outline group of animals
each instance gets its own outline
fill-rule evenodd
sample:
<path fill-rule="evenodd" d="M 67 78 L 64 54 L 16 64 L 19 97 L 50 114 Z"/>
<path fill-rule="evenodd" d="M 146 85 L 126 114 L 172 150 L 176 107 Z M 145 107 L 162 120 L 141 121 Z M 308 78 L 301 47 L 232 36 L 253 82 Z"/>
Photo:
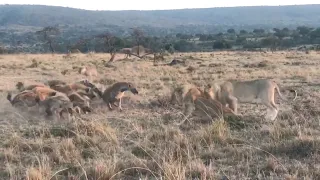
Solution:
<path fill-rule="evenodd" d="M 58 119 L 65 118 L 61 115 L 65 112 L 69 115 L 67 116 L 73 115 L 74 112 L 79 113 L 88 113 L 92 111 L 92 108 L 90 104 L 92 100 L 96 98 L 103 99 L 103 101 L 107 103 L 110 110 L 112 110 L 114 106 L 118 107 L 122 112 L 121 101 L 125 91 L 130 91 L 134 94 L 138 94 L 137 90 L 132 83 L 128 82 L 119 82 L 115 83 L 103 91 L 103 92 L 92 83 L 86 79 L 71 83 L 67 84 L 66 82 L 59 80 L 50 80 L 45 83 L 41 84 L 35 84 L 25 87 L 22 82 L 18 82 L 16 86 L 19 92 L 13 97 L 11 92 L 8 93 L 7 98 L 13 106 L 18 107 L 25 107 L 29 108 L 37 105 L 40 109 L 44 108 L 47 115 L 50 116 L 56 115 Z M 118 104 L 117 106 L 116 101 Z"/>
<path fill-rule="evenodd" d="M 195 86 L 186 85 L 175 88 L 171 96 L 171 103 L 173 104 L 177 102 L 182 100 L 182 104 L 184 108 L 184 114 L 186 118 L 178 125 L 180 125 L 185 122 L 194 110 L 194 109 L 198 109 L 207 111 L 206 114 L 213 114 L 216 116 L 226 115 L 241 116 L 238 112 L 238 103 L 245 103 L 262 104 L 266 106 L 268 110 L 265 119 L 272 121 L 276 119 L 279 109 L 275 102 L 275 90 L 279 95 L 282 100 L 289 101 L 283 97 L 278 86 L 276 82 L 270 79 L 256 79 L 254 80 L 242 81 L 232 80 L 226 81 L 219 83 L 215 82 L 215 83 L 206 85 L 203 89 Z M 296 90 L 287 89 L 295 94 L 293 101 L 297 98 L 297 94 Z"/>
<path fill-rule="evenodd" d="M 7 98 L 13 106 L 22 106 L 27 107 L 38 106 L 45 109 L 46 114 L 49 116 L 56 114 L 60 120 L 63 112 L 73 115 L 74 112 L 79 113 L 87 113 L 92 112 L 91 101 L 95 99 L 101 99 L 108 104 L 109 109 L 112 110 L 112 106 L 116 106 L 122 112 L 121 100 L 124 95 L 125 91 L 130 91 L 134 94 L 139 94 L 137 89 L 131 82 L 119 82 L 115 83 L 103 91 L 98 88 L 90 81 L 86 79 L 69 84 L 60 80 L 51 80 L 41 84 L 35 84 L 25 87 L 22 82 L 18 82 L 16 86 L 19 92 L 14 98 L 9 91 Z M 281 94 L 278 86 L 276 82 L 270 79 L 254 79 L 256 80 L 244 81 L 231 80 L 220 83 L 207 84 L 203 89 L 199 87 L 191 85 L 185 85 L 175 88 L 172 93 L 170 103 L 174 104 L 180 100 L 184 109 L 184 114 L 186 118 L 179 124 L 182 124 L 190 116 L 194 109 L 206 109 L 215 114 L 240 116 L 238 113 L 238 103 L 259 103 L 265 105 L 268 110 L 265 118 L 269 120 L 274 120 L 278 113 L 278 107 L 275 103 L 274 96 L 276 90 L 282 100 L 287 100 Z M 79 73 L 90 77 L 98 75 L 96 68 L 86 66 L 79 69 Z M 294 90 L 289 90 L 295 93 L 294 101 L 298 93 Z"/>

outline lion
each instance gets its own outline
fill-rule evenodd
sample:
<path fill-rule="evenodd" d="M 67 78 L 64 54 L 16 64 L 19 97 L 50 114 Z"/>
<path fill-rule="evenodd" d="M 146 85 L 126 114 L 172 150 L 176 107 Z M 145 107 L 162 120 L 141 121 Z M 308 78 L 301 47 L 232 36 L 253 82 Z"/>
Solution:
<path fill-rule="evenodd" d="M 275 103 L 274 99 L 275 89 L 282 100 L 289 101 L 283 97 L 278 86 L 276 82 L 270 79 L 256 79 L 254 80 L 244 81 L 240 81 L 232 80 L 226 81 L 220 84 L 215 84 L 215 99 L 221 102 L 224 106 L 228 106 L 230 108 L 236 113 L 238 108 L 238 103 L 245 103 L 264 104 L 267 108 L 267 110 L 271 110 L 273 112 L 266 114 L 265 119 L 273 121 L 276 119 L 278 112 L 278 107 Z M 290 92 L 294 92 L 295 94 L 293 101 L 297 98 L 297 92 L 294 90 L 290 90 Z"/>
<path fill-rule="evenodd" d="M 32 89 L 32 93 L 33 92 L 38 96 L 41 101 L 42 101 L 52 94 L 57 92 L 57 91 L 48 87 L 35 87 Z"/>
<path fill-rule="evenodd" d="M 91 81 L 93 77 L 97 77 L 98 75 L 97 69 L 94 67 L 88 66 L 84 66 L 80 68 L 79 69 L 78 73 L 89 77 L 89 78 Z"/>
<path fill-rule="evenodd" d="M 132 83 L 128 82 L 117 82 L 110 87 L 106 89 L 103 93 L 102 97 L 103 101 L 107 103 L 110 110 L 114 109 L 112 108 L 112 104 L 113 105 L 119 108 L 120 111 L 122 111 L 121 103 L 121 99 L 123 98 L 125 91 L 131 90 L 130 91 L 134 94 L 138 94 L 138 92 L 136 88 Z M 116 101 L 118 101 L 118 105 L 115 104 Z"/>
<path fill-rule="evenodd" d="M 213 87 L 211 85 L 207 85 L 202 91 L 199 87 L 190 87 L 186 93 L 186 87 L 188 87 L 188 85 L 183 87 L 181 91 L 179 91 L 183 93 L 181 94 L 185 117 L 183 121 L 178 124 L 179 125 L 183 124 L 187 119 L 194 111 L 195 110 L 199 111 L 199 109 L 203 113 L 210 116 L 212 118 L 218 117 L 222 117 L 223 115 L 227 115 L 240 116 L 233 111 L 233 110 L 228 107 L 223 106 L 221 103 L 214 98 L 215 96 Z M 173 95 L 177 92 L 174 92 L 173 94 Z"/>
<path fill-rule="evenodd" d="M 191 84 L 182 84 L 175 88 L 174 89 L 171 95 L 170 102 L 170 103 L 174 105 L 174 104 L 183 105 L 183 99 L 191 88 L 195 88 L 197 87 Z"/>
<path fill-rule="evenodd" d="M 214 87 L 208 84 L 204 89 L 203 91 L 198 87 L 194 85 L 190 84 L 182 84 L 175 88 L 174 89 L 171 95 L 170 102 L 172 104 L 174 104 L 178 103 L 179 105 L 183 105 L 183 100 L 186 96 L 188 93 L 192 94 L 194 100 L 197 98 L 195 97 L 201 96 L 201 95 L 206 97 L 207 98 L 213 98 L 214 100 Z"/>

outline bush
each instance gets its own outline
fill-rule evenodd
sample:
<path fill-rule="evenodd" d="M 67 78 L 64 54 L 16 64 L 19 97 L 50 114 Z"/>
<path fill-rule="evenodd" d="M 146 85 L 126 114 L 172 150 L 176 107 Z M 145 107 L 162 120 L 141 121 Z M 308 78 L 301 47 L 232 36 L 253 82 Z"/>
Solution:
<path fill-rule="evenodd" d="M 213 49 L 231 49 L 232 47 L 231 43 L 224 40 L 218 40 L 220 41 L 215 41 L 213 45 Z"/>

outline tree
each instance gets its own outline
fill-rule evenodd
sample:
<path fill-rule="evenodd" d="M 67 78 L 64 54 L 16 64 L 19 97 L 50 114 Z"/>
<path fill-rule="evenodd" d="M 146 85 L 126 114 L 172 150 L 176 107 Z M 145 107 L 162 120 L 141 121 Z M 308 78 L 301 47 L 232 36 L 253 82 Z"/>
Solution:
<path fill-rule="evenodd" d="M 301 26 L 297 27 L 297 30 L 299 33 L 300 34 L 303 36 L 305 36 L 310 33 L 310 31 L 314 28 L 310 28 L 306 26 Z"/>
<path fill-rule="evenodd" d="M 242 45 L 246 43 L 246 37 L 244 37 L 238 36 L 236 40 L 236 44 L 238 45 Z"/>
<path fill-rule="evenodd" d="M 187 41 L 185 40 L 180 40 L 174 43 L 174 49 L 181 52 L 187 52 L 192 50 L 193 48 L 194 50 L 194 45 L 196 44 Z"/>
<path fill-rule="evenodd" d="M 177 33 L 176 36 L 176 38 L 179 38 L 179 40 L 182 35 L 181 33 Z"/>
<path fill-rule="evenodd" d="M 240 30 L 240 34 L 245 35 L 243 34 L 247 34 L 247 31 L 245 30 Z"/>
<path fill-rule="evenodd" d="M 210 35 L 207 36 L 207 40 L 210 41 L 214 40 L 216 38 L 214 36 L 210 34 Z"/>
<path fill-rule="evenodd" d="M 318 28 L 310 32 L 310 36 L 312 40 L 313 39 L 320 38 L 320 28 Z"/>
<path fill-rule="evenodd" d="M 290 32 L 289 28 L 286 28 L 286 27 L 281 30 L 284 32 L 289 33 Z"/>
<path fill-rule="evenodd" d="M 53 47 L 53 43 L 54 39 L 60 32 L 58 28 L 56 27 L 49 26 L 47 27 L 46 27 L 41 30 L 36 32 L 36 34 L 37 34 L 43 37 L 43 41 L 44 40 L 46 44 L 49 44 L 49 47 L 52 53 L 56 52 L 55 51 Z"/>
<path fill-rule="evenodd" d="M 261 44 L 262 46 L 271 48 L 271 50 L 275 50 L 278 44 L 279 44 L 279 40 L 275 37 L 271 36 L 272 37 L 268 37 L 261 40 Z"/>
<path fill-rule="evenodd" d="M 221 31 L 220 33 L 216 34 L 216 36 L 221 37 L 224 35 Z"/>
<path fill-rule="evenodd" d="M 102 39 L 103 41 L 103 42 L 106 52 L 113 54 L 116 51 L 115 46 L 116 39 L 115 36 L 108 32 L 101 34 L 95 37 Z"/>
<path fill-rule="evenodd" d="M 266 31 L 263 29 L 255 29 L 254 28 L 253 33 L 258 34 L 262 34 Z"/>
<path fill-rule="evenodd" d="M 235 34 L 236 33 L 234 29 L 229 29 L 226 31 L 230 34 Z"/>
<path fill-rule="evenodd" d="M 172 54 L 174 53 L 174 48 L 173 44 L 169 43 L 168 44 L 164 44 L 166 45 L 164 46 L 165 50 Z"/>
<path fill-rule="evenodd" d="M 132 34 L 131 34 L 134 39 L 135 42 L 138 47 L 137 55 L 140 56 L 140 45 L 141 45 L 144 38 L 144 32 L 141 30 L 137 28 L 130 28 L 133 30 Z"/>
<path fill-rule="evenodd" d="M 199 38 L 199 41 L 207 41 L 208 39 L 208 35 L 202 34 L 201 34 Z"/>
<path fill-rule="evenodd" d="M 89 43 L 91 39 L 87 38 L 80 38 L 72 47 L 71 45 L 71 49 L 79 49 L 81 52 L 81 49 L 85 48 L 85 51 L 89 52 L 88 51 L 90 50 L 89 45 Z"/>
<path fill-rule="evenodd" d="M 220 41 L 215 41 L 213 45 L 213 49 L 228 49 L 232 48 L 232 45 L 228 42 L 224 40 L 218 40 Z"/>
<path fill-rule="evenodd" d="M 191 40 L 193 37 L 193 35 L 183 34 L 180 36 L 180 39 L 187 40 Z"/>
<path fill-rule="evenodd" d="M 281 31 L 281 30 L 277 28 L 273 28 L 273 31 L 277 33 Z"/>
<path fill-rule="evenodd" d="M 289 36 L 289 33 L 285 31 L 278 29 L 274 31 L 276 32 L 273 34 L 281 40 L 285 37 Z"/>
<path fill-rule="evenodd" d="M 164 44 L 162 40 L 158 37 L 145 37 L 143 44 L 144 44 L 144 47 L 146 47 L 150 49 L 151 49 L 151 51 L 155 53 L 155 52 L 159 52 L 164 48 Z"/>

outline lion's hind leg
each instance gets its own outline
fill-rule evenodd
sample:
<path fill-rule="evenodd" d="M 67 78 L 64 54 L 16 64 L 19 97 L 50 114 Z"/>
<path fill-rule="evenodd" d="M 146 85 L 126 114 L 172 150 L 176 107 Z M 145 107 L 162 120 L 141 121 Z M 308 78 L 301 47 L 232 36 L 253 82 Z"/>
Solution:
<path fill-rule="evenodd" d="M 275 103 L 274 98 L 274 87 L 273 89 L 269 89 L 268 93 L 265 93 L 261 94 L 261 98 L 262 102 L 267 108 L 267 112 L 265 118 L 268 120 L 274 121 L 276 119 L 278 112 L 278 107 Z"/>
<path fill-rule="evenodd" d="M 274 121 L 276 118 L 278 113 L 278 109 L 271 104 L 273 103 L 264 103 L 267 108 L 267 113 L 266 111 L 265 119 L 269 120 L 270 121 Z"/>

